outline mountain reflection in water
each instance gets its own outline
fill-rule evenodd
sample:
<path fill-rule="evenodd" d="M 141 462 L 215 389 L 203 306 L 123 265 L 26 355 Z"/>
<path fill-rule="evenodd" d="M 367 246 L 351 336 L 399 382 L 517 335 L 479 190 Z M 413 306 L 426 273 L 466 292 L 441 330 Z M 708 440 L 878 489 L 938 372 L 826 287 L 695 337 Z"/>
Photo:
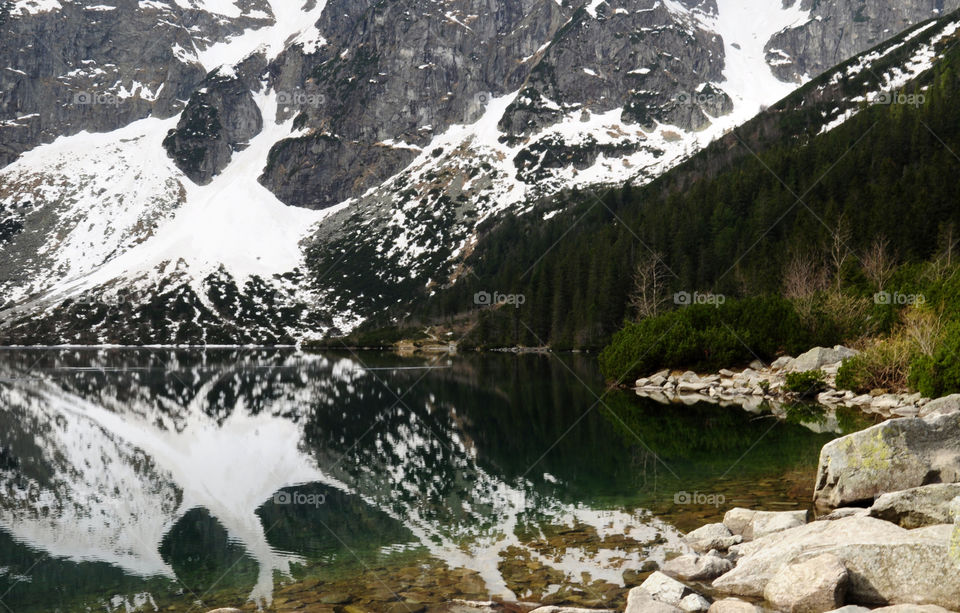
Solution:
<path fill-rule="evenodd" d="M 572 583 L 595 581 L 624 586 L 624 571 L 679 547 L 677 530 L 652 514 L 646 501 L 669 500 L 677 489 L 709 482 L 710 472 L 741 455 L 769 424 L 734 409 L 652 407 L 618 392 L 596 403 L 603 384 L 589 359 L 563 357 L 593 389 L 576 380 L 556 358 L 537 356 L 445 356 L 437 361 L 373 353 L 309 355 L 290 350 L 66 350 L 0 351 L 0 590 L 18 611 L 93 606 L 116 610 L 153 609 L 160 600 L 199 600 L 217 585 L 235 585 L 241 597 L 269 606 L 279 585 L 305 566 L 362 568 L 381 556 L 417 551 L 449 568 L 476 571 L 487 595 L 518 598 L 516 581 L 505 575 L 505 560 L 530 560 Z M 771 474 L 808 465 L 827 438 L 784 423 L 743 467 Z M 560 553 L 544 551 L 543 541 L 551 526 L 579 526 L 619 546 L 569 546 Z M 716 428 L 708 437 L 676 435 L 704 417 L 697 411 L 711 411 Z M 624 533 L 638 546 L 622 547 Z"/>

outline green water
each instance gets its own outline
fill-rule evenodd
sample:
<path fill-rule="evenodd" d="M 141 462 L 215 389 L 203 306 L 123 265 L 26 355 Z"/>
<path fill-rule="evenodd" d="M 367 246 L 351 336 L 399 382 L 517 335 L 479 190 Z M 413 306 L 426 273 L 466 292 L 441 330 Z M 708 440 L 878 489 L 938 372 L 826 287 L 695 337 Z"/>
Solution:
<path fill-rule="evenodd" d="M 788 423 L 733 407 L 660 405 L 623 391 L 606 391 L 591 357 L 579 355 L 467 355 L 412 359 L 381 353 L 305 355 L 294 351 L 234 350 L 181 351 L 136 349 L 0 351 L 0 602 L 13 611 L 204 611 L 215 606 L 315 611 L 419 611 L 457 597 L 523 599 L 596 606 L 618 605 L 646 560 L 658 560 L 675 548 L 678 534 L 739 504 L 774 509 L 806 507 L 820 447 L 838 433 L 814 433 L 823 416 L 798 410 Z M 838 431 L 866 424 L 846 414 Z"/>

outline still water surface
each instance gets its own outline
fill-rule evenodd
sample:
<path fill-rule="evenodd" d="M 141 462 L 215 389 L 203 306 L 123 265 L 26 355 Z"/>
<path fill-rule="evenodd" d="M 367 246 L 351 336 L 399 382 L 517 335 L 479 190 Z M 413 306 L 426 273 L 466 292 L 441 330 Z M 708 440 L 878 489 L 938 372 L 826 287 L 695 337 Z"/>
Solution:
<path fill-rule="evenodd" d="M 57 350 L 0 351 L 0 602 L 15 613 L 39 611 L 202 611 L 219 606 L 309 611 L 417 613 L 456 598 L 524 599 L 598 607 L 622 604 L 625 589 L 643 578 L 640 569 L 678 549 L 679 534 L 738 505 L 778 509 L 806 507 L 820 446 L 841 431 L 859 426 L 803 413 L 792 423 L 733 407 L 660 405 L 621 391 L 607 392 L 591 358 L 583 356 L 466 355 L 416 359 L 369 352 L 308 355 L 291 350 Z"/>

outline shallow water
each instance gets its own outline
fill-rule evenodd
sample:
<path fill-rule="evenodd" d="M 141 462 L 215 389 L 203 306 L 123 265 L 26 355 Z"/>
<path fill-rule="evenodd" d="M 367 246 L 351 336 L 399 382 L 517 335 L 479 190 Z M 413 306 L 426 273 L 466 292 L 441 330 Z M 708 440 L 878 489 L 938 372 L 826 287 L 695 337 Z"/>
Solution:
<path fill-rule="evenodd" d="M 808 506 L 819 448 L 837 432 L 822 432 L 823 419 L 802 413 L 809 427 L 730 407 L 658 405 L 621 391 L 606 391 L 591 357 L 575 355 L 472 355 L 412 358 L 370 352 L 306 355 L 290 350 L 57 350 L 0 351 L 0 602 L 13 611 L 202 611 L 222 605 L 277 610 L 414 613 L 454 599 L 521 599 L 599 607 L 621 605 L 625 589 L 643 579 L 644 564 L 679 550 L 678 535 L 736 505 L 783 510 Z M 860 421 L 846 419 L 836 431 L 860 426 Z"/>

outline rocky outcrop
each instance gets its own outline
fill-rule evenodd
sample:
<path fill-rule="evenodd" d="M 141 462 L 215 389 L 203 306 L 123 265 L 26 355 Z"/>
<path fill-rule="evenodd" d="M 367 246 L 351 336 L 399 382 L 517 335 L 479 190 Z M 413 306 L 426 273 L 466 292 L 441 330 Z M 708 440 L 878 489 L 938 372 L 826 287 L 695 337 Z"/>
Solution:
<path fill-rule="evenodd" d="M 833 2 L 820 2 L 816 0 L 791 0 L 800 3 L 800 8 L 811 11 L 811 19 L 802 24 L 787 29 L 774 36 L 766 46 L 767 58 L 777 75 L 784 80 L 795 80 L 805 76 L 813 76 L 855 54 L 870 48 L 911 25 L 956 9 L 960 4 L 957 0 L 905 0 L 896 3 L 862 2 L 858 0 L 841 0 Z"/>
<path fill-rule="evenodd" d="M 960 559 L 950 545 L 954 526 L 941 525 L 909 531 L 886 521 L 868 517 L 850 517 L 833 521 L 818 521 L 734 547 L 737 558 L 735 569 L 713 581 L 713 587 L 722 592 L 751 597 L 763 597 L 768 585 L 781 570 L 792 564 L 804 562 L 824 554 L 832 554 L 843 563 L 849 574 L 847 601 L 859 604 L 932 604 L 954 609 L 960 608 Z"/>
<path fill-rule="evenodd" d="M 176 128 L 169 133 L 163 142 L 165 149 L 180 169 L 193 181 L 202 185 L 207 183 L 228 165 L 234 152 L 246 146 L 263 128 L 263 118 L 250 90 L 241 78 L 236 75 L 217 71 L 206 78 L 199 89 L 194 92 L 182 114 Z"/>
<path fill-rule="evenodd" d="M 954 483 L 960 481 L 960 412 L 919 418 L 904 418 L 890 420 L 853 434 L 831 441 L 821 451 L 813 500 L 819 509 L 826 510 L 853 504 L 868 504 L 881 494 L 933 483 Z"/>

